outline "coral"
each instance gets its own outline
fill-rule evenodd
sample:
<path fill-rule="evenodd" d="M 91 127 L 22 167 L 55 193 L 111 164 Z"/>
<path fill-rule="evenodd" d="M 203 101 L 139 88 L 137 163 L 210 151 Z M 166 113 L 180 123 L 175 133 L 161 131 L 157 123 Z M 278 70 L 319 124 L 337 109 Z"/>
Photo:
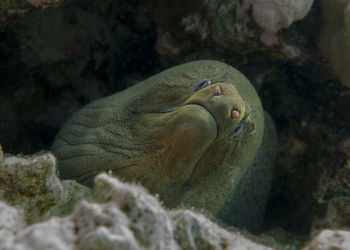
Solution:
<path fill-rule="evenodd" d="M 334 198 L 328 202 L 327 208 L 327 212 L 325 217 L 314 220 L 313 225 L 314 230 L 321 229 L 321 228 L 336 229 L 345 229 L 349 230 L 350 228 L 350 198 L 347 196 L 342 196 Z"/>
<path fill-rule="evenodd" d="M 158 200 L 154 197 L 150 195 L 142 188 L 120 182 L 112 177 L 102 174 L 97 177 L 95 181 L 95 188 L 92 197 L 94 201 L 100 204 L 97 208 L 96 203 L 83 202 L 79 204 L 72 216 L 78 226 L 81 230 L 80 234 L 82 244 L 85 248 L 89 245 L 101 244 L 103 238 L 109 235 L 118 234 L 125 239 L 121 240 L 115 239 L 115 244 L 119 243 L 121 247 L 124 241 L 129 243 L 131 248 L 146 248 L 152 246 L 159 249 L 164 249 L 168 247 L 171 249 L 175 247 L 172 237 L 172 229 L 171 222 L 166 212 L 161 206 Z M 110 224 L 111 223 L 110 229 L 101 230 L 101 226 Z M 90 218 L 88 225 L 85 218 Z"/>
<path fill-rule="evenodd" d="M 76 239 L 76 235 L 74 233 L 74 224 L 70 220 L 54 217 L 46 221 L 41 223 L 37 223 L 29 226 L 21 230 L 17 231 L 15 236 L 13 236 L 13 243 L 10 249 L 26 250 L 29 249 L 31 250 L 40 249 L 61 250 L 74 249 L 74 244 Z"/>
<path fill-rule="evenodd" d="M 343 166 L 335 166 L 333 171 L 335 172 L 331 178 L 330 174 L 330 170 L 326 168 L 322 169 L 322 173 L 319 180 L 319 187 L 317 191 L 313 195 L 319 204 L 324 204 L 337 197 L 341 197 L 341 200 L 345 196 L 350 196 L 350 184 L 349 180 L 350 174 L 350 160 L 346 160 L 348 161 L 341 165 Z"/>
<path fill-rule="evenodd" d="M 11 247 L 14 243 L 14 239 L 13 235 L 17 233 L 17 231 L 18 231 L 25 226 L 24 218 L 23 214 L 23 210 L 19 208 L 12 207 L 1 201 L 0 202 L 0 238 L 1 240 L 0 245 L 0 249 L 11 249 Z"/>
<path fill-rule="evenodd" d="M 242 5 L 243 10 L 248 9 L 251 4 L 253 12 L 253 17 L 256 22 L 264 31 L 260 38 L 265 45 L 270 46 L 277 42 L 277 38 L 276 33 L 282 28 L 287 28 L 294 22 L 303 19 L 309 11 L 312 5 L 314 0 L 244 0 Z"/>
<path fill-rule="evenodd" d="M 56 205 L 61 207 L 61 211 L 57 214 L 66 214 L 70 212 L 76 201 L 89 194 L 88 188 L 72 181 L 61 183 L 56 174 L 56 159 L 52 154 L 43 152 L 30 156 L 14 156 L 5 154 L 3 158 L 0 162 L 0 198 L 12 205 L 19 206 L 23 208 L 25 212 L 25 218 L 29 223 L 41 220 L 52 206 Z M 54 207 L 52 213 L 56 215 Z"/>
<path fill-rule="evenodd" d="M 258 47 L 256 39 L 257 30 L 251 23 L 251 18 L 242 10 L 243 6 L 240 5 L 239 1 L 228 1 L 202 0 L 202 7 L 206 11 L 199 11 L 197 9 L 181 17 L 181 25 L 186 33 L 194 36 L 202 42 L 210 40 L 213 40 L 215 44 L 218 48 L 239 51 L 243 49 L 243 51 L 249 50 L 253 47 Z"/>
<path fill-rule="evenodd" d="M 67 208 L 59 205 L 54 209 L 57 214 L 70 214 L 63 217 L 45 217 L 44 221 L 27 224 L 28 216 L 37 216 L 43 210 L 43 206 L 32 206 L 32 212 L 25 207 L 13 207 L 0 200 L 0 249 L 12 249 L 16 250 L 35 249 L 71 250 L 76 249 L 231 249 L 273 249 L 264 245 L 271 245 L 279 249 L 297 249 L 299 243 L 290 239 L 284 239 L 284 244 L 278 243 L 276 237 L 284 237 L 288 235 L 273 229 L 270 234 L 263 234 L 259 236 L 253 236 L 245 232 L 241 232 L 233 228 L 229 231 L 210 220 L 204 215 L 189 209 L 167 210 L 163 208 L 157 197 L 150 195 L 143 187 L 121 182 L 115 178 L 102 173 L 95 178 L 95 186 L 92 194 L 86 197 L 86 190 L 80 188 L 79 185 L 68 180 L 62 182 L 62 186 L 66 187 L 66 195 L 61 193 L 61 201 L 64 196 L 69 196 L 74 192 L 77 197 L 85 197 L 89 199 L 79 201 L 72 212 L 67 212 Z M 14 157 L 5 154 L 0 164 L 0 168 L 4 177 L 4 166 L 9 166 L 9 162 L 13 162 L 11 166 L 19 172 L 22 178 L 12 178 L 12 184 L 20 186 L 33 175 L 34 169 L 42 170 L 44 163 L 46 163 L 47 173 L 43 172 L 47 185 L 57 186 L 57 178 L 53 174 L 55 160 L 50 153 L 41 153 L 31 157 L 25 156 Z M 339 249 L 346 249 L 350 235 L 350 231 L 324 230 L 307 245 L 303 250 L 316 249 L 329 249 L 333 246 Z M 33 191 L 30 198 L 35 201 L 41 198 L 42 194 Z M 47 204 L 46 210 L 53 210 L 51 204 Z M 332 212 L 333 215 L 341 210 L 337 209 Z M 20 168 L 33 169 L 25 171 Z M 28 221 L 35 221 L 34 217 Z M 0 160 L 2 154 L 0 149 Z M 2 194 L 1 199 L 5 199 Z"/>
<path fill-rule="evenodd" d="M 47 216 L 64 216 L 70 214 L 73 210 L 74 207 L 77 202 L 89 196 L 91 192 L 90 188 L 87 187 L 79 184 L 76 181 L 72 180 L 65 180 L 61 182 L 63 187 L 63 191 L 59 200 L 51 207 L 46 215 Z"/>
<path fill-rule="evenodd" d="M 55 202 L 59 200 L 64 188 L 55 174 L 56 169 L 55 168 L 56 161 L 54 156 L 49 153 L 40 153 L 30 157 L 22 156 L 17 157 L 9 155 L 5 155 L 3 159 L 0 163 L 0 197 L 13 205 L 19 205 L 24 207 L 29 220 L 37 221 L 41 215 L 42 215 L 46 212 L 48 207 L 52 206 Z"/>
<path fill-rule="evenodd" d="M 6 241 L 0 241 L 0 249 L 99 249 L 236 249 L 272 249 L 255 243 L 238 233 L 230 232 L 220 227 L 201 214 L 188 210 L 167 211 L 162 207 L 157 198 L 150 195 L 142 188 L 137 186 L 123 183 L 102 173 L 96 179 L 96 186 L 92 196 L 91 201 L 83 200 L 76 206 L 72 214 L 63 218 L 53 217 L 43 222 L 33 224 L 26 227 L 23 221 L 23 215 L 20 209 L 15 209 L 0 201 L 0 218 L 7 218 L 6 220 L 0 219 L 0 236 L 6 236 Z"/>
<path fill-rule="evenodd" d="M 239 232 L 232 233 L 232 232 L 225 230 L 201 214 L 188 210 L 176 210 L 168 212 L 174 224 L 174 238 L 178 245 L 180 245 L 182 249 L 256 249 L 261 250 L 270 248 L 250 242 Z"/>
<path fill-rule="evenodd" d="M 154 49 L 159 53 L 162 64 L 167 66 L 174 61 L 178 63 L 180 58 L 192 59 L 197 58 L 209 58 L 213 59 L 221 56 L 227 60 L 239 60 L 235 63 L 243 63 L 241 59 L 256 53 L 269 54 L 274 56 L 278 55 L 281 59 L 294 62 L 301 62 L 307 58 L 303 35 L 299 30 L 293 28 L 295 32 L 278 32 L 283 28 L 289 28 L 292 23 L 303 19 L 309 12 L 313 4 L 314 0 L 246 0 L 242 1 L 216 0 L 204 0 L 188 3 L 188 1 L 180 0 L 175 4 L 170 1 L 156 1 L 155 16 L 157 31 L 157 42 Z"/>
<path fill-rule="evenodd" d="M 40 223 L 38 223 L 28 226 L 24 222 L 24 218 L 23 211 L 19 208 L 12 207 L 1 201 L 0 202 L 0 249 L 26 250 L 45 249 L 59 250 L 72 249 L 74 248 L 74 242 L 76 238 L 73 231 L 74 225 L 71 221 L 65 218 L 60 218 L 54 217 L 47 221 Z"/>
<path fill-rule="evenodd" d="M 320 234 L 315 237 L 309 245 L 302 249 L 303 250 L 315 250 L 313 249 L 322 250 L 337 249 L 341 250 L 345 250 L 349 249 L 350 241 L 350 233 L 349 231 L 337 230 L 324 230 L 320 232 Z"/>
<path fill-rule="evenodd" d="M 321 0 L 321 5 L 323 17 L 324 22 L 323 27 L 321 34 L 319 46 L 324 55 L 328 58 L 332 67 L 335 72 L 339 77 L 341 81 L 345 86 L 350 87 L 350 35 L 349 37 L 350 31 L 350 3 L 346 0 L 335 0 L 333 1 Z"/>

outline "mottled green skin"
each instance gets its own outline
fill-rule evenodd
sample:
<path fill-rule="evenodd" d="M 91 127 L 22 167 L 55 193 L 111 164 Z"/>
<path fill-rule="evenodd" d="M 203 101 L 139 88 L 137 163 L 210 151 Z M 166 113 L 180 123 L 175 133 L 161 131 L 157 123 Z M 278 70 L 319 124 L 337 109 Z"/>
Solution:
<path fill-rule="evenodd" d="M 157 193 L 168 207 L 189 206 L 203 209 L 210 214 L 239 225 L 248 226 L 250 217 L 255 217 L 253 224 L 262 216 L 269 189 L 272 161 L 268 160 L 268 164 L 263 163 L 258 176 L 257 184 L 251 184 L 256 175 L 250 166 L 256 166 L 261 159 L 254 158 L 262 141 L 264 130 L 264 113 L 258 96 L 252 85 L 240 72 L 228 65 L 215 61 L 196 61 L 168 69 L 126 90 L 91 103 L 74 115 L 58 134 L 51 149 L 59 160 L 59 171 L 62 178 L 73 178 L 84 184 L 92 185 L 92 179 L 98 172 L 110 170 L 117 176 L 125 180 L 139 182 L 148 188 L 153 193 Z M 255 192 L 259 192 L 258 199 L 263 199 L 262 207 L 242 221 L 238 221 L 230 217 L 238 217 L 249 209 L 256 210 L 253 204 L 245 200 Z M 208 77 L 213 80 L 213 84 L 196 92 L 192 90 L 197 81 Z M 244 132 L 236 137 L 230 137 L 230 133 L 241 120 L 244 124 Z M 223 95 L 217 96 L 213 95 L 215 86 L 220 86 Z M 267 138 L 267 145 L 260 151 L 271 148 L 269 141 L 274 141 L 273 134 Z M 233 119 L 230 115 L 232 109 L 240 111 L 240 116 Z M 250 186 L 239 183 L 244 173 Z M 274 155 L 261 153 L 264 159 L 272 159 Z M 237 187 L 241 190 L 240 195 L 234 192 Z M 239 206 L 246 203 L 247 209 Z"/>

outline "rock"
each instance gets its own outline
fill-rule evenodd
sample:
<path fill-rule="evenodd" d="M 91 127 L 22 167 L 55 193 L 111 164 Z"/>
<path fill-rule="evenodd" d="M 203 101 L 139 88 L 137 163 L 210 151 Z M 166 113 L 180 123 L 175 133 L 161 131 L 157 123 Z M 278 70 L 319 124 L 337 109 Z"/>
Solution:
<path fill-rule="evenodd" d="M 156 1 L 155 16 L 157 27 L 157 40 L 155 48 L 160 55 L 163 64 L 168 65 L 175 62 L 179 62 L 179 58 L 189 58 L 186 60 L 192 60 L 196 58 L 220 58 L 220 52 L 224 51 L 222 57 L 228 59 L 231 53 L 237 58 L 247 57 L 249 53 L 259 53 L 263 50 L 271 55 L 278 53 L 280 59 L 292 61 L 297 59 L 302 62 L 306 57 L 305 48 L 300 41 L 304 40 L 298 31 L 288 35 L 278 33 L 283 28 L 288 28 L 293 23 L 304 18 L 312 7 L 313 0 L 260 0 L 228 1 L 202 0 L 190 4 L 186 1 L 181 0 L 174 4 L 169 1 Z"/>
<path fill-rule="evenodd" d="M 203 215 L 189 210 L 178 210 L 166 211 L 155 197 L 151 196 L 141 187 L 123 183 L 112 177 L 110 177 L 105 174 L 99 174 L 96 179 L 96 186 L 92 196 L 97 203 L 100 204 L 100 212 L 104 214 L 103 218 L 107 218 L 110 216 L 108 211 L 113 211 L 121 220 L 114 218 L 112 228 L 124 227 L 123 232 L 129 231 L 128 235 L 132 236 L 132 246 L 137 243 L 137 249 L 149 248 L 154 249 L 228 249 L 233 249 L 238 246 L 242 249 L 270 249 L 259 245 L 248 240 L 239 233 L 230 232 L 220 227 Z M 91 207 L 90 213 L 94 205 L 82 201 L 72 216 L 79 216 L 85 224 L 87 220 L 81 216 L 82 212 L 77 210 Z M 90 228 L 94 228 L 93 224 L 98 224 L 90 219 L 91 223 Z M 89 233 L 86 235 L 96 235 L 96 241 L 98 238 L 96 233 Z M 108 229 L 103 234 L 108 235 Z M 99 209 L 94 209 L 95 213 Z M 111 229 L 110 234 L 114 234 Z M 97 215 L 89 217 L 93 218 Z"/>
<path fill-rule="evenodd" d="M 5 154 L 0 162 L 1 189 L 0 214 L 0 249 L 22 250 L 27 249 L 132 249 L 273 249 L 264 245 L 274 246 L 278 249 L 298 249 L 300 245 L 299 241 L 292 238 L 285 231 L 272 230 L 257 236 L 252 235 L 234 228 L 226 229 L 220 226 L 199 212 L 188 209 L 167 210 L 163 208 L 157 197 L 150 195 L 143 187 L 121 182 L 113 177 L 103 174 L 98 175 L 95 180 L 95 188 L 90 196 L 89 190 L 70 180 L 60 181 L 55 174 L 55 159 L 52 154 L 43 152 L 30 156 L 13 156 Z M 324 230 L 317 236 L 303 249 L 329 249 L 334 246 L 340 249 L 345 249 L 349 243 L 350 231 Z M 315 229 L 335 226 L 342 227 L 347 224 L 349 197 L 332 201 L 325 223 Z M 5 203 L 4 198 L 8 202 L 18 207 L 14 207 Z M 30 181 L 38 185 L 27 186 Z M 62 215 L 66 217 L 49 217 L 53 215 Z M 48 200 L 40 205 L 44 198 Z M 13 173 L 18 173 L 15 179 Z M 88 199 L 78 201 L 84 197 Z M 27 225 L 25 221 L 32 223 Z M 27 195 L 27 199 L 22 196 Z"/>
<path fill-rule="evenodd" d="M 261 245 L 255 243 L 246 239 L 241 233 L 237 232 L 234 233 L 226 230 L 216 224 L 201 214 L 188 210 L 176 210 L 168 212 L 173 221 L 174 225 L 174 240 L 180 245 L 181 249 L 262 249 L 271 249 L 271 248 Z"/>
<path fill-rule="evenodd" d="M 342 197 L 337 197 L 332 199 L 328 202 L 326 216 L 323 218 L 319 218 L 314 220 L 313 223 L 313 229 L 315 230 L 324 228 L 333 229 L 345 229 L 350 230 L 350 197 L 346 196 L 340 196 Z"/>
<path fill-rule="evenodd" d="M 95 187 L 91 196 L 88 188 L 70 180 L 60 181 L 56 174 L 56 159 L 50 152 L 43 152 L 30 156 L 14 156 L 5 154 L 0 162 L 0 239 L 0 249 L 76 249 L 100 249 L 191 249 L 207 247 L 218 249 L 231 248 L 239 246 L 243 249 L 270 249 L 255 243 L 238 233 L 228 231 L 220 227 L 203 215 L 189 210 L 166 211 L 156 197 L 150 195 L 140 186 L 123 183 L 112 177 L 102 174 L 96 177 Z M 77 201 L 85 197 L 90 200 Z M 50 217 L 53 215 L 58 215 L 66 217 Z M 72 212 L 75 202 L 78 203 Z M 4 201 L 16 207 L 9 206 Z M 0 156 L 3 154 L 0 147 Z M 25 221 L 32 224 L 26 225 Z"/>
<path fill-rule="evenodd" d="M 222 50 L 233 51 L 241 54 L 248 50 L 259 47 L 259 43 L 257 40 L 257 36 L 259 28 L 254 22 L 242 9 L 239 1 L 226 1 L 202 0 L 192 4 L 182 0 L 173 5 L 170 1 L 157 1 L 155 11 L 155 18 L 157 26 L 157 39 L 155 49 L 160 55 L 163 64 L 168 66 L 170 62 L 174 62 L 185 55 L 194 51 L 200 47 L 207 47 L 209 43 L 216 49 L 215 52 Z"/>
<path fill-rule="evenodd" d="M 84 197 L 89 193 L 88 188 L 72 181 L 61 183 L 56 174 L 56 160 L 53 154 L 47 152 L 43 152 L 30 156 L 14 156 L 5 154 L 2 161 L 0 161 L 0 199 L 4 200 L 12 205 L 19 206 L 24 209 L 26 221 L 30 223 L 40 221 L 45 214 L 51 207 L 55 205 L 60 207 L 60 213 L 54 211 L 53 207 L 52 214 L 66 214 L 70 212 L 76 201 Z"/>
<path fill-rule="evenodd" d="M 343 85 L 350 87 L 350 35 L 349 37 L 350 31 L 350 3 L 346 0 L 335 0 L 333 1 L 321 0 L 321 5 L 323 17 L 323 27 L 321 33 L 319 46 L 325 57 L 327 57 L 333 69 L 340 79 Z"/>
<path fill-rule="evenodd" d="M 76 203 L 84 198 L 89 196 L 91 192 L 90 188 L 87 187 L 80 184 L 73 180 L 65 180 L 61 182 L 63 187 L 63 191 L 60 200 L 53 206 L 49 209 L 47 216 L 64 216 L 70 214 L 73 210 L 74 207 Z"/>
<path fill-rule="evenodd" d="M 0 250 L 23 250 L 48 249 L 57 250 L 74 249 L 74 244 L 76 237 L 73 231 L 74 224 L 67 218 L 60 218 L 54 217 L 47 221 L 26 226 L 24 219 L 23 209 L 12 207 L 1 201 L 0 202 Z"/>
<path fill-rule="evenodd" d="M 52 250 L 62 250 L 73 249 L 76 242 L 76 236 L 74 233 L 74 225 L 69 219 L 65 218 L 61 218 L 53 217 L 47 221 L 39 223 L 33 224 L 17 232 L 14 237 L 13 244 L 10 249 L 23 250 L 49 249 Z"/>
<path fill-rule="evenodd" d="M 0 240 L 1 238 L 0 245 L 0 249 L 10 249 L 10 248 L 14 243 L 14 236 L 17 232 L 18 231 L 25 226 L 23 211 L 22 209 L 12 207 L 1 201 L 0 202 Z"/>
<path fill-rule="evenodd" d="M 51 153 L 40 153 L 32 156 L 19 156 L 5 155 L 0 165 L 0 198 L 6 200 L 9 204 L 22 206 L 26 212 L 27 220 L 32 221 L 38 221 L 40 216 L 44 214 L 50 206 L 54 205 L 60 198 L 63 191 L 62 185 L 55 174 L 56 159 Z"/>
<path fill-rule="evenodd" d="M 332 178 L 329 177 L 330 174 L 326 172 L 320 176 L 320 178 L 318 181 L 318 186 L 317 190 L 313 192 L 313 195 L 319 204 L 328 204 L 328 210 L 331 211 L 333 210 L 332 206 L 334 205 L 339 208 L 345 212 L 343 208 L 345 204 L 350 204 L 346 197 L 350 197 L 350 184 L 349 180 L 350 172 L 350 159 L 347 159 L 342 165 L 333 167 L 337 170 L 334 173 L 334 177 Z M 350 220 L 348 225 L 350 227 Z M 342 220 L 341 218 L 338 219 Z"/>
<path fill-rule="evenodd" d="M 116 179 L 101 173 L 95 180 L 95 188 L 92 195 L 93 200 L 98 203 L 81 202 L 77 207 L 71 217 L 80 231 L 79 234 L 82 248 L 96 245 L 107 246 L 116 245 L 116 248 L 128 245 L 128 249 L 140 249 L 151 247 L 161 249 L 176 249 L 176 245 L 172 238 L 173 230 L 171 220 L 156 198 L 150 195 L 142 188 L 120 182 Z M 120 237 L 116 238 L 117 234 Z M 107 227 L 103 229 L 100 227 Z"/>
<path fill-rule="evenodd" d="M 349 231 L 337 230 L 324 230 L 320 232 L 320 234 L 315 237 L 308 246 L 302 249 L 305 250 L 328 250 L 332 249 L 343 250 L 349 250 L 350 248 L 350 233 Z"/>
<path fill-rule="evenodd" d="M 0 249 L 14 249 L 18 250 L 29 249 L 141 249 L 272 249 L 255 243 L 238 233 L 228 231 L 220 227 L 201 214 L 188 210 L 180 210 L 168 211 L 163 208 L 157 198 L 150 195 L 141 187 L 120 182 L 116 179 L 100 173 L 96 178 L 95 190 L 90 201 L 84 200 L 77 205 L 71 215 L 61 218 L 53 217 L 48 220 L 25 227 L 21 213 L 21 209 L 15 209 L 0 201 L 0 236 L 5 236 L 7 241 L 0 241 Z"/>

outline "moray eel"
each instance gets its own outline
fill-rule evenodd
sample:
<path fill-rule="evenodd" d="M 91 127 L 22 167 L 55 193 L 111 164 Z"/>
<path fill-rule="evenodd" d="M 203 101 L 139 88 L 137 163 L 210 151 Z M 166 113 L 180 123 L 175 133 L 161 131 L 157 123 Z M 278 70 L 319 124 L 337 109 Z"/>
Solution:
<path fill-rule="evenodd" d="M 167 207 L 192 207 L 197 208 L 216 218 L 221 218 L 223 222 L 254 229 L 260 225 L 262 220 L 271 182 L 276 138 L 272 120 L 263 110 L 258 96 L 254 88 L 244 75 L 229 65 L 217 61 L 205 60 L 192 62 L 173 67 L 147 79 L 123 91 L 90 103 L 75 114 L 57 134 L 51 149 L 58 159 L 58 168 L 61 178 L 74 179 L 83 184 L 92 185 L 94 176 L 103 171 L 110 171 L 122 180 L 140 183 L 152 193 L 158 194 Z"/>

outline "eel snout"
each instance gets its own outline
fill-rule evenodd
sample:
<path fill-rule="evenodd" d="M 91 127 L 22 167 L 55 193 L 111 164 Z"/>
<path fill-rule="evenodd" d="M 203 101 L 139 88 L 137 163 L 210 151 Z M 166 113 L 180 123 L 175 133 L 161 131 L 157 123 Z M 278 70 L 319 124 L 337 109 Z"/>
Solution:
<path fill-rule="evenodd" d="M 218 135 L 217 140 L 218 140 L 226 136 L 240 123 L 244 116 L 245 104 L 243 100 L 239 94 L 237 90 L 232 84 L 224 83 L 215 83 L 201 89 L 196 92 L 187 100 L 186 104 L 196 104 L 201 106 L 207 110 L 214 118 L 217 124 L 218 130 Z"/>

